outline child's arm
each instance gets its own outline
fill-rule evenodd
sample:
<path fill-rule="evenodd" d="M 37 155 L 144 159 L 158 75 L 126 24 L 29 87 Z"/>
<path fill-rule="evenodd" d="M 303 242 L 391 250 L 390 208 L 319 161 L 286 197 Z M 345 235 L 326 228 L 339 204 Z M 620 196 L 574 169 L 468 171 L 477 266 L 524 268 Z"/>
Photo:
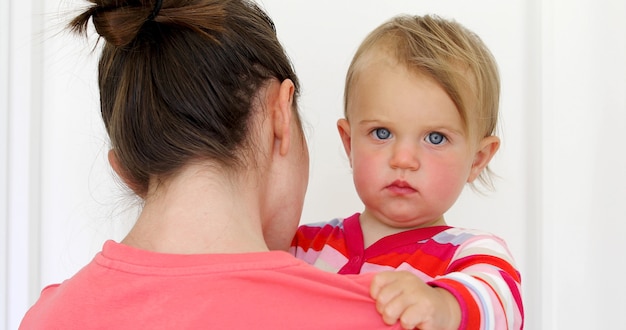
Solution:
<path fill-rule="evenodd" d="M 398 320 L 404 329 L 411 329 L 418 328 L 422 330 L 437 329 L 458 329 L 461 319 L 461 310 L 455 297 L 445 289 L 429 286 L 415 275 L 407 271 L 386 271 L 378 274 L 374 277 L 371 287 L 371 295 L 376 301 L 376 308 L 382 315 L 384 322 L 389 325 L 395 324 Z"/>
<path fill-rule="evenodd" d="M 451 327 L 440 319 L 452 318 L 456 322 L 452 329 L 521 329 L 523 325 L 523 307 L 521 297 L 521 283 L 519 273 L 513 265 L 513 260 L 504 242 L 495 236 L 485 235 L 477 235 L 461 244 L 449 266 L 445 274 L 436 277 L 426 283 L 417 276 L 407 272 L 386 272 L 378 274 L 371 286 L 372 295 L 377 301 L 377 307 L 386 323 L 393 323 L 400 320 L 403 327 L 408 329 L 415 325 L 421 329 L 443 329 Z"/>

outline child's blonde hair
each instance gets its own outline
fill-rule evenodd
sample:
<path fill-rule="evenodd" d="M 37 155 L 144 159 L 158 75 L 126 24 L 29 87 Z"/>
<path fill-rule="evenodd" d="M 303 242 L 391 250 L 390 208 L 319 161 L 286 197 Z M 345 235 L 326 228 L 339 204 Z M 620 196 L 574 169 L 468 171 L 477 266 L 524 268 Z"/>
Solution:
<path fill-rule="evenodd" d="M 348 118 L 347 111 L 351 87 L 358 74 L 359 61 L 369 50 L 382 47 L 401 64 L 410 69 L 429 76 L 439 83 L 455 104 L 463 121 L 468 136 L 480 139 L 495 134 L 498 116 L 500 85 L 499 75 L 496 61 L 487 47 L 477 35 L 457 22 L 430 15 L 422 16 L 401 15 L 393 18 L 373 30 L 362 42 L 353 58 L 347 73 L 344 97 L 344 115 Z M 488 188 L 492 188 L 491 172 L 488 167 L 477 178 Z"/>

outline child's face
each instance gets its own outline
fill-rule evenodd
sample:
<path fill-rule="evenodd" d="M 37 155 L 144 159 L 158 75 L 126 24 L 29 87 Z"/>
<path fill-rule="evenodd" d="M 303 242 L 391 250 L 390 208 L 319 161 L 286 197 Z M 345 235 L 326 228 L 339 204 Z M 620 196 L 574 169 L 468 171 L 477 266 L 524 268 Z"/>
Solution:
<path fill-rule="evenodd" d="M 365 206 L 365 213 L 394 228 L 410 228 L 444 224 L 443 215 L 453 204 L 460 194 L 466 182 L 473 180 L 476 176 L 474 164 L 480 144 L 470 140 L 456 106 L 443 89 L 430 77 L 410 71 L 383 55 L 369 59 L 360 67 L 349 96 L 347 112 L 349 120 L 341 119 L 338 123 L 340 134 L 351 163 L 356 189 Z"/>

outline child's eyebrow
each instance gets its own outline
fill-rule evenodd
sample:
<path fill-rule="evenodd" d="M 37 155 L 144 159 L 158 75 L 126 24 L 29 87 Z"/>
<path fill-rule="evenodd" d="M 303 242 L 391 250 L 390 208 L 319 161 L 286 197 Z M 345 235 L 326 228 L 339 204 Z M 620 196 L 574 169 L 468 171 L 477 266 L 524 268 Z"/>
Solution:
<path fill-rule="evenodd" d="M 365 125 L 376 124 L 383 123 L 385 122 L 377 119 L 367 119 L 365 120 L 360 120 L 357 124 L 361 125 Z"/>
<path fill-rule="evenodd" d="M 361 120 L 356 123 L 357 126 L 362 128 L 366 128 L 368 129 L 374 127 L 385 127 L 393 125 L 389 122 L 384 120 L 372 119 L 367 119 L 365 120 Z"/>

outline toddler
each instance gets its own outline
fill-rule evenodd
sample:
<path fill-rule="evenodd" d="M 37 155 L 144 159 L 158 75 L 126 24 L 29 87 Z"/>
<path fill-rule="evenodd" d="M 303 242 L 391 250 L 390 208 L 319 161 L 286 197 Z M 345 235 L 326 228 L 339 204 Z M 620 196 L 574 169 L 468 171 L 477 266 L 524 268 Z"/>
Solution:
<path fill-rule="evenodd" d="M 345 92 L 345 118 L 338 120 L 337 127 L 352 168 L 355 187 L 365 209 L 345 219 L 336 219 L 326 223 L 302 225 L 293 241 L 291 251 L 297 257 L 322 269 L 343 274 L 379 272 L 372 284 L 371 293 L 385 322 L 391 324 L 398 322 L 406 329 L 519 329 L 523 327 L 523 309 L 520 291 L 520 276 L 504 240 L 485 232 L 448 226 L 443 215 L 455 202 L 466 184 L 478 180 L 491 188 L 488 164 L 499 148 L 500 140 L 494 135 L 497 122 L 500 88 L 497 66 L 493 56 L 478 36 L 456 22 L 433 16 L 398 16 L 383 24 L 368 35 L 355 54 L 347 74 Z"/>

